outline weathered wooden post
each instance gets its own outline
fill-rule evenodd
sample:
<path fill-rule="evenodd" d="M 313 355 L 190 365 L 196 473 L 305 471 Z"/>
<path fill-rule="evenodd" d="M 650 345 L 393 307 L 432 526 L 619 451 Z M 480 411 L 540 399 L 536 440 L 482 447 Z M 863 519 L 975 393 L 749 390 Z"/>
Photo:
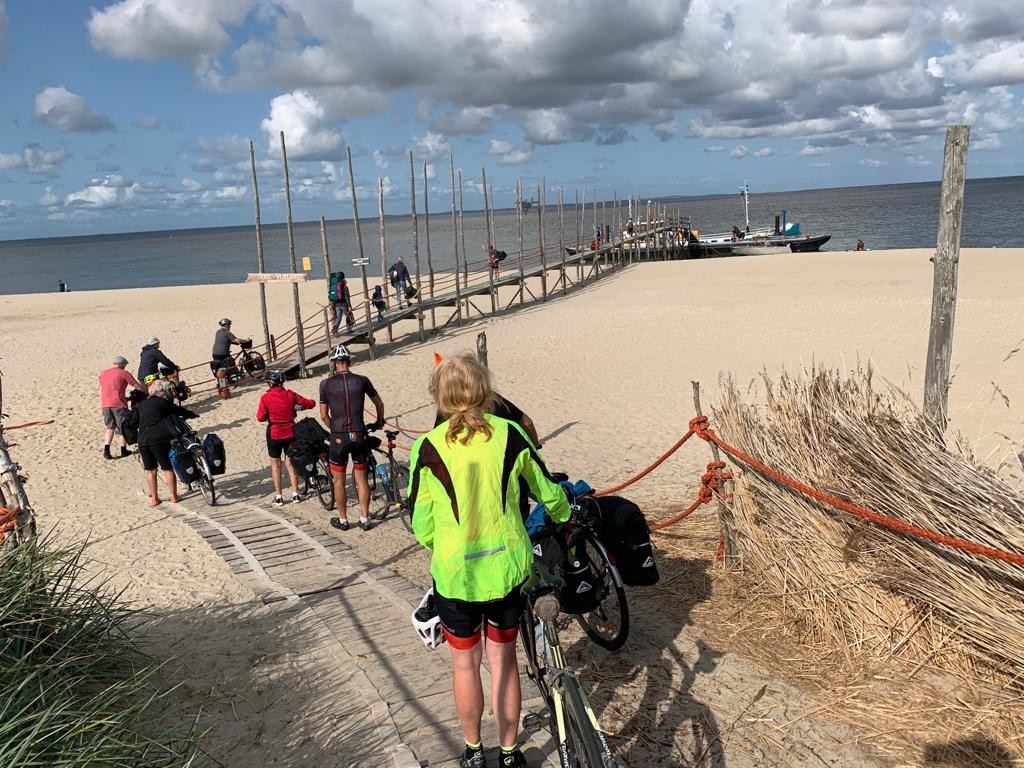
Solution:
<path fill-rule="evenodd" d="M 453 154 L 450 153 L 451 197 L 451 211 L 453 231 L 453 243 L 455 254 L 454 284 L 456 297 L 456 321 L 458 326 L 461 326 L 462 316 L 462 308 L 459 275 L 459 231 L 456 202 L 455 172 Z"/>
<path fill-rule="evenodd" d="M 417 315 L 420 342 L 425 341 L 424 322 L 422 310 L 422 292 L 420 288 L 421 279 L 419 249 L 418 220 L 416 208 L 415 169 L 412 149 L 409 153 L 410 171 L 410 196 L 413 243 L 413 252 L 415 268 Z"/>
<path fill-rule="evenodd" d="M 352 160 L 350 147 L 346 146 L 346 154 L 350 185 L 351 200 L 353 213 L 353 220 L 357 242 L 358 258 L 362 271 L 364 290 L 364 301 L 367 342 L 371 359 L 375 358 L 374 342 L 368 297 L 368 289 L 365 266 L 368 261 L 364 254 L 363 242 L 362 238 Z M 385 289 L 387 288 L 386 273 L 382 272 L 382 279 Z"/>
<path fill-rule="evenodd" d="M 322 246 L 322 254 L 324 265 L 324 272 L 327 283 L 327 288 L 329 293 L 331 274 L 331 266 L 329 254 L 329 249 L 326 232 L 325 217 L 320 216 L 320 230 Z M 336 311 L 332 302 L 330 309 L 332 314 Z"/>
<path fill-rule="evenodd" d="M 559 250 L 561 263 L 560 272 L 560 278 L 563 297 L 567 292 L 566 260 L 565 255 L 564 228 L 564 187 L 560 185 L 558 197 L 559 244 Z"/>
<path fill-rule="evenodd" d="M 423 161 L 424 197 L 425 239 L 426 253 L 429 277 L 428 284 L 429 296 L 431 300 L 431 320 L 432 332 L 436 330 L 436 311 L 433 303 L 435 286 L 435 277 L 432 259 L 430 236 L 429 199 L 429 191 L 427 162 Z"/>
<path fill-rule="evenodd" d="M 720 537 L 723 547 L 723 554 L 727 564 L 734 563 L 738 555 L 737 545 L 733 532 L 733 519 L 732 512 L 722 499 L 722 494 L 729 495 L 732 487 L 732 480 L 725 480 L 718 496 L 718 507 L 720 530 Z M 697 416 L 703 416 L 700 399 L 700 383 L 696 381 L 691 381 L 695 411 Z M 714 461 L 719 462 L 721 458 L 718 446 L 713 442 L 709 443 Z"/>
<path fill-rule="evenodd" d="M 925 376 L 924 413 L 940 435 L 944 433 L 948 422 L 948 392 L 954 324 L 966 164 L 970 127 L 966 125 L 950 126 L 946 133 L 936 253 L 932 260 L 934 264 L 932 308 Z"/>
<path fill-rule="evenodd" d="M 297 273 L 296 255 L 295 251 L 289 175 L 284 132 L 280 130 L 280 137 L 284 175 L 286 198 L 288 245 L 291 273 Z M 308 375 L 305 360 L 305 337 L 300 306 L 298 282 L 293 282 L 292 286 L 296 331 L 297 351 L 298 355 L 300 376 L 304 378 Z"/>
<path fill-rule="evenodd" d="M 546 179 L 542 176 L 542 181 L 538 189 L 538 213 L 540 256 L 542 268 L 541 279 L 542 301 L 547 301 L 547 265 L 545 247 L 544 216 L 545 196 Z"/>
<path fill-rule="evenodd" d="M 580 203 L 579 190 L 575 189 L 575 199 L 574 212 L 575 220 L 576 252 L 577 282 L 582 282 L 583 278 L 581 242 L 581 226 Z"/>
<path fill-rule="evenodd" d="M 476 349 L 479 362 L 486 368 L 488 367 L 488 353 L 486 332 L 482 331 L 476 335 Z"/>
<path fill-rule="evenodd" d="M 255 222 L 257 243 L 258 273 L 265 273 L 265 259 L 261 225 L 260 203 L 255 161 L 253 141 L 249 140 L 249 148 L 252 176 L 255 212 Z M 270 335 L 267 311 L 265 283 L 261 281 L 258 285 L 260 311 L 265 343 L 269 353 L 270 349 Z"/>
<path fill-rule="evenodd" d="M 522 180 L 521 178 L 516 181 L 516 211 L 518 246 L 519 278 L 519 303 L 521 307 L 525 304 L 525 282 L 524 249 L 523 224 L 524 215 L 523 210 L 522 187 Z"/>
<path fill-rule="evenodd" d="M 323 324 L 325 336 L 326 352 L 327 352 L 328 360 L 332 349 L 332 344 L 330 322 L 330 315 L 328 307 L 325 306 L 322 311 L 323 315 Z"/>
<path fill-rule="evenodd" d="M 488 256 L 486 268 L 488 277 L 490 298 L 492 314 L 497 313 L 497 302 L 496 287 L 494 281 L 494 269 L 491 268 L 490 259 L 490 254 L 492 249 L 496 249 L 496 245 L 493 238 L 493 229 L 491 225 L 490 198 L 486 175 L 486 170 L 482 166 L 481 170 L 484 199 L 485 223 L 485 230 L 487 234 L 487 252 Z"/>
<path fill-rule="evenodd" d="M 387 276 L 387 268 L 388 270 L 387 258 L 386 237 L 384 215 L 384 203 L 383 180 L 378 177 L 378 227 L 381 267 L 382 275 Z M 393 323 L 388 323 L 386 327 L 387 335 L 389 342 L 393 341 Z M 404 298 L 401 293 L 397 293 L 397 309 L 401 309 L 401 304 Z"/>
<path fill-rule="evenodd" d="M 33 510 L 19 475 L 20 466 L 11 458 L 8 451 L 9 447 L 3 432 L 2 422 L 0 422 L 0 507 L 5 507 L 12 511 L 15 528 L 8 534 L 14 536 L 14 541 L 19 541 L 23 535 L 28 536 L 34 535 Z M 0 413 L 2 413 L 3 405 L 2 374 L 0 374 Z"/>
<path fill-rule="evenodd" d="M 463 269 L 464 285 L 468 289 L 469 272 L 468 267 L 468 253 L 465 242 L 464 212 L 463 205 L 463 180 L 461 168 L 458 171 L 458 235 L 460 242 L 463 261 Z M 467 317 L 468 315 L 468 302 L 467 304 Z"/>

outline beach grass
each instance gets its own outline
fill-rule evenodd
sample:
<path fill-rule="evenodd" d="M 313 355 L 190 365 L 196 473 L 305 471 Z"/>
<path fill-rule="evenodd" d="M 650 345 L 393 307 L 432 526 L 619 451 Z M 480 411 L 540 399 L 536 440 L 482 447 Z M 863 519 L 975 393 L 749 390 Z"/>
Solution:
<path fill-rule="evenodd" d="M 86 578 L 80 550 L 60 549 L 45 539 L 35 539 L 19 546 L 0 548 L 0 766 L 70 766 L 184 768 L 193 764 L 196 752 L 195 732 L 168 723 L 162 706 L 167 690 L 160 678 L 161 664 L 142 653 L 132 635 L 142 616 L 124 604 L 119 594 Z"/>

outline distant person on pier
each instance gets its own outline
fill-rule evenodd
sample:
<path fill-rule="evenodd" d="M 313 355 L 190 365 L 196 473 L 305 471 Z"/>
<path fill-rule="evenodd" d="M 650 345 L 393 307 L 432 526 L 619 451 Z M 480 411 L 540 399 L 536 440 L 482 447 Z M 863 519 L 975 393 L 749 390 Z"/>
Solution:
<path fill-rule="evenodd" d="M 862 239 L 858 239 L 856 242 L 856 251 L 864 251 L 866 250 L 865 245 Z"/>
<path fill-rule="evenodd" d="M 737 242 L 743 239 L 743 234 L 737 226 L 733 226 L 731 233 L 731 242 Z"/>
<path fill-rule="evenodd" d="M 376 284 L 372 295 L 371 302 L 378 314 L 378 321 L 384 321 L 384 312 L 387 308 L 386 300 L 383 294 L 382 284 Z"/>
<path fill-rule="evenodd" d="M 411 302 L 406 298 L 405 293 L 410 283 L 411 278 L 407 267 L 400 256 L 397 261 L 390 267 L 388 271 L 391 284 L 395 290 L 398 308 L 401 308 L 404 300 L 410 308 L 412 306 Z"/>
<path fill-rule="evenodd" d="M 57 288 L 58 292 L 66 292 L 67 288 L 67 287 L 63 280 L 59 280 L 57 284 Z"/>
<path fill-rule="evenodd" d="M 346 330 L 351 332 L 353 324 L 352 303 L 349 288 L 343 272 L 338 272 L 332 302 L 334 318 L 331 328 L 331 334 L 338 334 L 342 319 L 346 324 Z"/>
<path fill-rule="evenodd" d="M 626 232 L 628 236 L 632 237 L 634 233 L 634 227 L 632 219 L 627 221 Z"/>

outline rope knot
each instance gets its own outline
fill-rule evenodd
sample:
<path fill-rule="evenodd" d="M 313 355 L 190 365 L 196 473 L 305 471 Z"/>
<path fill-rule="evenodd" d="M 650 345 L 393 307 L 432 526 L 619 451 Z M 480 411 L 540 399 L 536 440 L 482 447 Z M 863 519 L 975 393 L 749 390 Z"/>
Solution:
<path fill-rule="evenodd" d="M 733 477 L 732 473 L 727 471 L 723 472 L 726 467 L 725 461 L 712 461 L 707 466 L 707 471 L 701 476 L 701 487 L 699 493 L 699 497 L 700 503 L 710 503 L 714 497 L 723 487 L 724 482 Z"/>
<path fill-rule="evenodd" d="M 700 438 L 706 440 L 710 440 L 713 433 L 710 427 L 708 416 L 697 416 L 690 420 L 689 425 L 690 431 Z"/>

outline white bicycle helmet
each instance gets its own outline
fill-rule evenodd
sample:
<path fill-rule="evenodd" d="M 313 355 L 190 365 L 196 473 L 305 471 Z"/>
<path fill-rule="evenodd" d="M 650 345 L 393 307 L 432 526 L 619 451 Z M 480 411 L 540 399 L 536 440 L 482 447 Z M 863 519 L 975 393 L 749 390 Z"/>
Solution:
<path fill-rule="evenodd" d="M 348 360 L 352 357 L 344 345 L 339 344 L 331 351 L 330 358 L 331 361 Z"/>
<path fill-rule="evenodd" d="M 232 324 L 232 321 L 228 318 L 224 318 L 219 321 L 219 326 L 224 327 L 228 326 Z"/>
<path fill-rule="evenodd" d="M 446 641 L 442 629 L 441 622 L 436 610 L 433 588 L 429 588 L 425 594 L 419 605 L 411 614 L 411 620 L 414 628 L 424 645 L 430 649 L 435 649 Z"/>

